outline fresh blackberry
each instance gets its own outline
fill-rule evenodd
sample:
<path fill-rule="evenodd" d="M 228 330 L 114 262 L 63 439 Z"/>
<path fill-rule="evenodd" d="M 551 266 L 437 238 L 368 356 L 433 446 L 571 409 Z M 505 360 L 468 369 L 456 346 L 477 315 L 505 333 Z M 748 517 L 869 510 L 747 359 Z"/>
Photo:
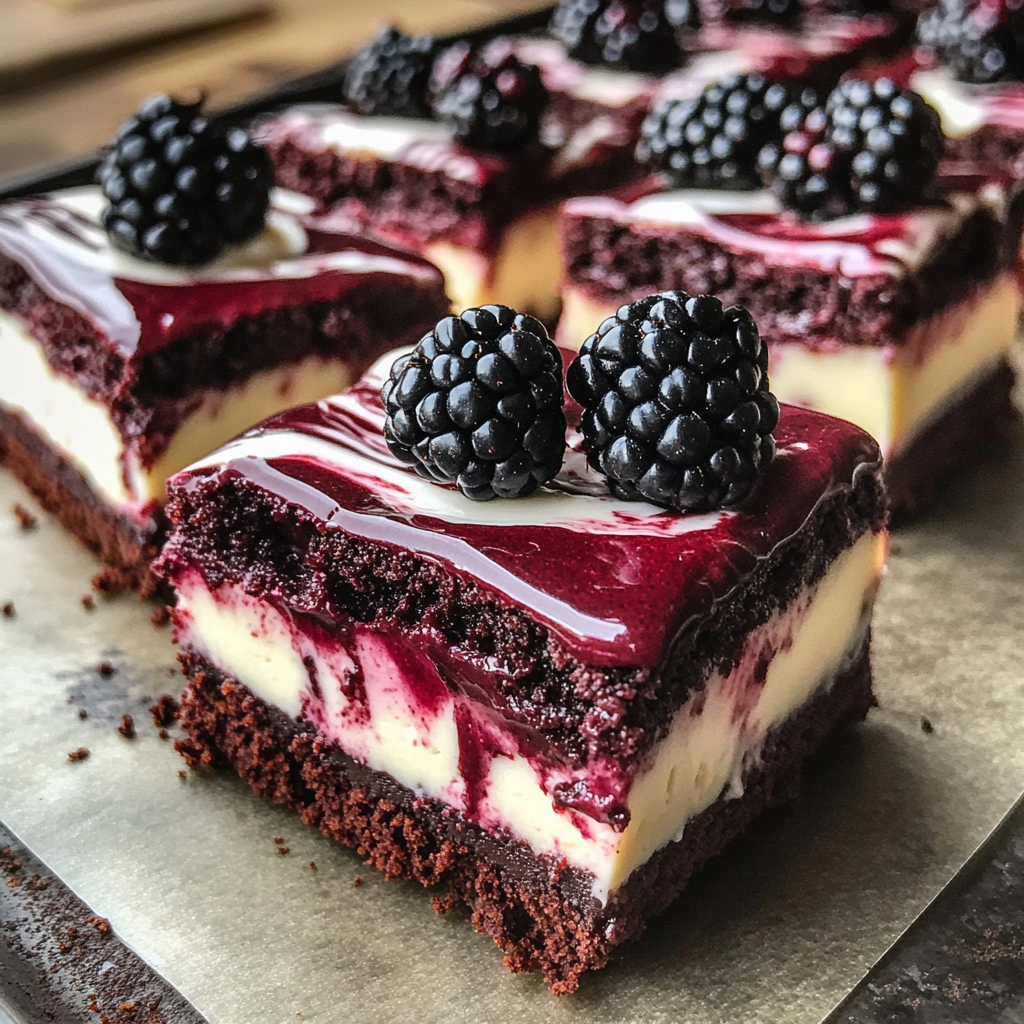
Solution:
<path fill-rule="evenodd" d="M 672 0 L 672 20 L 667 16 L 665 0 L 562 0 L 554 12 L 549 28 L 552 35 L 561 40 L 574 59 L 593 65 L 603 64 L 656 75 L 680 67 L 685 58 L 675 31 L 683 14 L 679 0 Z M 685 16 L 693 20 L 694 4 Z"/>
<path fill-rule="evenodd" d="M 589 465 L 606 475 L 615 496 L 698 513 L 743 501 L 775 455 L 774 431 L 779 417 L 779 404 L 768 389 L 768 350 L 750 313 L 739 307 L 724 308 L 714 296 L 691 297 L 681 292 L 662 292 L 622 307 L 588 339 L 567 372 L 568 393 L 585 408 L 581 423 Z"/>
<path fill-rule="evenodd" d="M 197 265 L 213 260 L 227 245 L 241 243 L 256 234 L 264 225 L 274 175 L 269 157 L 242 128 L 221 126 L 200 115 L 201 102 L 180 103 L 163 94 L 151 98 L 119 129 L 96 174 L 109 205 L 103 212 L 103 223 L 115 247 L 143 259 L 175 265 Z"/>
<path fill-rule="evenodd" d="M 414 350 L 396 361 L 381 391 L 387 415 L 384 431 L 389 450 L 403 463 L 413 466 L 421 476 L 442 484 L 456 484 L 464 495 L 475 500 L 525 497 L 559 473 L 566 443 L 560 354 L 540 321 L 501 305 L 487 305 L 444 318 L 418 344 Z"/>
<path fill-rule="evenodd" d="M 428 91 L 432 66 L 438 50 L 431 36 L 410 37 L 404 35 L 392 26 L 382 30 L 378 36 L 351 59 L 346 73 L 343 90 L 346 101 L 352 109 L 363 115 L 386 115 L 428 119 L 431 115 Z"/>
<path fill-rule="evenodd" d="M 727 0 L 722 18 L 727 22 L 739 24 L 755 23 L 773 25 L 786 28 L 796 27 L 801 21 L 803 14 L 803 6 L 800 0 Z"/>
<path fill-rule="evenodd" d="M 450 127 L 458 141 L 477 148 L 499 150 L 522 145 L 538 136 L 540 121 L 549 99 L 539 68 L 521 61 L 515 56 L 508 41 L 500 38 L 479 51 L 463 43 L 450 48 L 438 61 L 432 86 L 434 116 Z"/>
<path fill-rule="evenodd" d="M 966 82 L 979 83 L 1024 79 L 1024 12 L 1019 3 L 1005 0 L 941 0 L 936 7 L 923 13 L 918 20 L 917 33 L 918 42 L 951 70 L 955 78 Z"/>
<path fill-rule="evenodd" d="M 763 179 L 784 205 L 814 219 L 825 219 L 857 212 L 891 213 L 917 202 L 935 175 L 944 143 L 937 113 L 917 94 L 884 78 L 870 82 L 858 79 L 843 81 L 829 96 L 824 109 L 810 112 L 799 129 L 786 134 L 781 147 L 766 147 L 758 158 Z"/>
<path fill-rule="evenodd" d="M 705 87 L 697 99 L 671 100 L 655 108 L 643 124 L 636 159 L 663 173 L 672 187 L 752 189 L 760 187 L 756 159 L 762 147 L 779 136 L 781 115 L 797 100 L 783 84 L 770 82 L 759 73 L 733 75 Z"/>

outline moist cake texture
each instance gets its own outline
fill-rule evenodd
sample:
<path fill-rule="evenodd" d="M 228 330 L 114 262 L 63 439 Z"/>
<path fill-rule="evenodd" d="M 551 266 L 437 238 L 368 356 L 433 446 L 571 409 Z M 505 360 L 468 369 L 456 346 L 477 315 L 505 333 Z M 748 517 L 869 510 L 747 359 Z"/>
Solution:
<path fill-rule="evenodd" d="M 262 233 L 203 268 L 185 270 L 144 262 L 114 250 L 99 222 L 103 201 L 97 188 L 82 188 L 0 206 L 0 349 L 7 369 L 0 387 L 0 444 L 5 460 L 62 521 L 121 575 L 119 583 L 149 589 L 148 565 L 162 530 L 161 506 L 166 477 L 268 414 L 342 388 L 399 339 L 410 342 L 448 308 L 438 272 L 419 258 L 387 245 L 349 236 L 325 219 L 311 217 L 309 200 L 280 192 Z"/>
<path fill-rule="evenodd" d="M 464 901 L 516 970 L 542 968 L 554 992 L 573 991 L 582 972 L 604 965 L 614 946 L 641 933 L 646 917 L 668 905 L 694 869 L 768 805 L 791 793 L 802 760 L 839 722 L 863 717 L 872 701 L 868 657 L 870 611 L 884 556 L 885 503 L 876 444 L 855 426 L 787 406 L 776 434 L 778 455 L 747 502 L 735 509 L 695 516 L 614 499 L 573 449 L 555 482 L 528 499 L 481 504 L 416 477 L 384 445 L 379 391 L 389 358 L 346 394 L 275 417 L 173 479 L 169 509 L 174 527 L 156 568 L 177 592 L 174 623 L 190 682 L 183 701 L 184 752 L 192 763 L 230 764 L 260 793 L 299 809 L 305 821 L 354 847 L 383 870 L 439 887 L 439 910 Z"/>

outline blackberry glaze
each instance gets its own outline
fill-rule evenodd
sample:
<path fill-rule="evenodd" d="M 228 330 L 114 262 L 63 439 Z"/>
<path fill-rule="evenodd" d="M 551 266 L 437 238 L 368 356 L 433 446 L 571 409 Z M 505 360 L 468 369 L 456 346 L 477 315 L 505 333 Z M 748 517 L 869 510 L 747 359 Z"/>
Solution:
<path fill-rule="evenodd" d="M 441 484 L 454 484 L 472 500 L 525 497 L 553 478 L 561 467 L 566 441 L 560 354 L 541 323 L 532 317 L 499 305 L 488 305 L 443 318 L 410 353 L 397 359 L 381 392 L 387 416 L 383 430 L 390 452 L 425 478 Z"/>
<path fill-rule="evenodd" d="M 606 475 L 613 494 L 627 500 L 643 500 L 682 511 L 703 512 L 743 501 L 774 457 L 779 404 L 768 389 L 768 350 L 750 313 L 739 307 L 724 308 L 718 298 L 666 291 L 623 306 L 586 341 L 567 372 L 567 391 L 585 409 L 580 426 L 591 467 Z"/>
<path fill-rule="evenodd" d="M 274 174 L 268 154 L 241 128 L 221 126 L 200 115 L 201 101 L 183 104 L 163 94 L 150 98 L 118 131 L 98 169 L 96 178 L 109 205 L 103 212 L 103 224 L 114 246 L 138 258 L 167 264 L 196 265 L 211 261 L 228 245 L 247 241 L 264 226 Z"/>

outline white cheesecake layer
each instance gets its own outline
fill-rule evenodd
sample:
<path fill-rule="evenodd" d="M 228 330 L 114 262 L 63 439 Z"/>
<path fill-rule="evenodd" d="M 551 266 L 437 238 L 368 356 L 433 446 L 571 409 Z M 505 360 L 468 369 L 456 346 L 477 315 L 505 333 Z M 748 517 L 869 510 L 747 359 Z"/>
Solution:
<path fill-rule="evenodd" d="M 917 326 L 897 344 L 880 347 L 843 346 L 831 351 L 813 351 L 797 343 L 770 341 L 770 387 L 780 401 L 812 408 L 853 422 L 876 438 L 885 456 L 891 456 L 1007 355 L 1014 339 L 1020 302 L 1019 284 L 1009 272 L 964 302 Z M 576 349 L 606 317 L 613 315 L 617 306 L 591 298 L 583 290 L 569 286 L 563 293 L 563 311 L 558 330 L 558 344 Z"/>
<path fill-rule="evenodd" d="M 226 442 L 252 424 L 275 413 L 348 387 L 352 377 L 344 362 L 312 357 L 291 365 L 255 373 L 243 384 L 224 391 L 207 390 L 180 424 L 163 454 L 150 467 L 143 466 L 134 448 L 125 441 L 112 420 L 107 406 L 90 398 L 77 384 L 52 369 L 40 345 L 18 318 L 0 310 L 0 356 L 5 370 L 0 376 L 0 404 L 24 416 L 48 442 L 77 468 L 93 489 L 115 509 L 136 517 L 149 502 L 165 500 L 167 478 Z"/>
<path fill-rule="evenodd" d="M 425 244 L 421 249 L 421 254 L 441 270 L 453 309 L 460 311 L 490 303 L 499 303 L 543 317 L 552 316 L 558 311 L 557 291 L 561 276 L 557 207 L 547 207 L 530 211 L 510 223 L 503 233 L 498 251 L 491 254 L 443 240 Z"/>
<path fill-rule="evenodd" d="M 374 770 L 386 773 L 421 796 L 445 802 L 493 832 L 505 833 L 527 842 L 537 854 L 551 856 L 593 876 L 593 894 L 602 902 L 657 850 L 684 835 L 686 822 L 720 798 L 741 795 L 745 768 L 756 761 L 767 734 L 835 678 L 862 647 L 884 558 L 885 536 L 867 534 L 840 556 L 816 586 L 805 589 L 786 610 L 749 635 L 736 668 L 727 675 L 716 675 L 680 711 L 628 792 L 630 821 L 625 831 L 555 804 L 552 795 L 557 784 L 591 778 L 596 784 L 615 767 L 598 765 L 586 770 L 541 764 L 520 754 L 515 737 L 498 716 L 450 689 L 427 654 L 410 639 L 354 623 L 341 640 L 303 628 L 286 612 L 228 585 L 211 592 L 197 572 L 179 581 L 175 619 L 178 642 L 201 654 L 262 698 L 292 716 L 302 715 L 341 750 Z M 473 752 L 462 747 L 463 736 L 487 736 L 481 786 L 460 774 L 460 757 L 471 761 Z M 469 718 L 474 728 L 467 732 L 458 726 Z"/>

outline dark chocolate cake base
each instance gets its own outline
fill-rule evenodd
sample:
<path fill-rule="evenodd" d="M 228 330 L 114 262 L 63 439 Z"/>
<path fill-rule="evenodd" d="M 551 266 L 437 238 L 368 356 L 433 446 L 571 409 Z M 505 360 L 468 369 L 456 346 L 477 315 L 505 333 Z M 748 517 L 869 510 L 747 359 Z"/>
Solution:
<path fill-rule="evenodd" d="M 63 526 L 105 563 L 105 569 L 97 575 L 95 583 L 98 588 L 111 591 L 131 588 L 145 598 L 164 589 L 150 571 L 150 566 L 159 550 L 164 531 L 164 520 L 161 511 L 155 515 L 150 529 L 145 530 L 137 523 L 112 509 L 98 497 L 79 471 L 50 445 L 23 417 L 0 407 L 0 460 L 28 489 L 46 510 L 53 514 Z"/>
<path fill-rule="evenodd" d="M 603 907 L 591 896 L 587 876 L 535 854 L 522 842 L 490 835 L 436 801 L 420 799 L 386 775 L 362 766 L 322 739 L 307 723 L 286 716 L 193 653 L 181 658 L 190 681 L 182 702 L 181 722 L 190 735 L 177 746 L 192 767 L 203 765 L 234 768 L 256 793 L 298 810 L 305 823 L 350 846 L 388 877 L 412 878 L 442 891 L 432 901 L 439 913 L 466 903 L 476 929 L 490 935 L 505 954 L 505 965 L 514 971 L 542 970 L 553 994 L 575 992 L 581 973 L 604 966 L 615 947 L 642 934 L 647 920 L 670 904 L 696 869 L 742 831 L 760 812 L 796 794 L 801 764 L 840 722 L 862 720 L 873 703 L 867 637 L 854 663 L 767 737 L 760 760 L 745 776 L 743 797 L 719 800 L 687 824 L 684 838 L 663 848 L 634 873 Z"/>
<path fill-rule="evenodd" d="M 1016 376 L 1008 361 L 1002 360 L 992 373 L 988 374 L 937 418 L 928 424 L 902 449 L 884 464 L 884 474 L 893 517 L 897 522 L 905 521 L 926 510 L 954 472 L 966 469 L 998 448 L 1021 417 L 1011 398 Z"/>

